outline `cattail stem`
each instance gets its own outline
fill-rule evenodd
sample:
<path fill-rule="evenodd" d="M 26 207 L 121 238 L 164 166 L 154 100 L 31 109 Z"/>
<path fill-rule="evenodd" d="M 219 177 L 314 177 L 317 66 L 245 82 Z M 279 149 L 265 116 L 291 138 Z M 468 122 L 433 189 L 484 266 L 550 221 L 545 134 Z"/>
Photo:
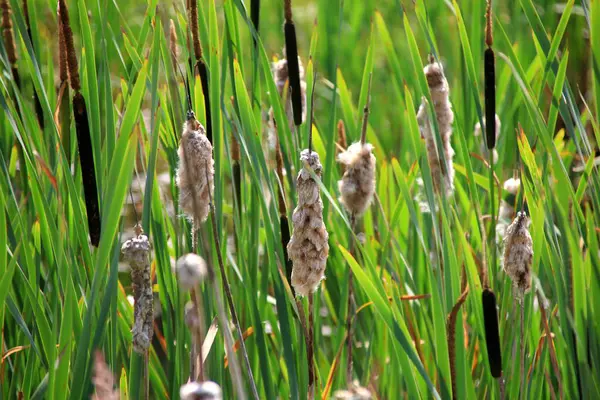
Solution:
<path fill-rule="evenodd" d="M 309 128 L 308 149 L 309 155 L 312 154 L 312 133 L 314 121 L 314 100 L 315 96 L 316 74 L 316 68 L 313 75 L 313 80 L 311 96 L 311 105 L 310 124 Z"/>
<path fill-rule="evenodd" d="M 201 382 L 205 380 L 205 376 L 203 362 L 203 357 L 202 348 L 204 337 L 204 330 L 203 307 L 201 298 L 196 289 L 192 289 L 190 294 L 193 302 L 194 310 L 198 318 L 198 322 L 197 327 L 194 333 L 194 349 L 195 355 L 193 363 L 196 369 L 196 374 L 194 378 L 196 381 Z"/>
<path fill-rule="evenodd" d="M 314 293 L 310 292 L 308 296 L 308 309 L 309 313 L 308 328 L 308 343 L 309 345 L 307 349 L 308 375 L 309 382 L 308 383 L 308 394 L 307 396 L 309 400 L 313 400 L 315 396 L 315 378 L 314 355 L 315 351 L 314 328 Z"/>
<path fill-rule="evenodd" d="M 217 252 L 217 257 L 223 284 L 232 319 L 237 331 L 242 353 L 244 359 L 253 396 L 257 400 L 259 400 L 259 396 L 248 356 L 244 338 L 239 322 L 232 295 L 231 290 L 226 273 L 222 256 L 216 221 L 216 215 L 212 198 L 212 196 L 209 191 L 211 221 L 213 236 Z M 232 358 L 236 355 L 232 354 Z"/>
<path fill-rule="evenodd" d="M 524 316 L 525 312 L 524 299 L 519 299 L 520 307 L 520 385 L 519 398 L 521 399 L 525 398 L 525 382 L 526 378 L 525 371 L 525 346 L 524 323 Z M 552 340 L 549 337 L 548 340 Z"/>
<path fill-rule="evenodd" d="M 366 138 L 368 123 L 368 118 L 370 110 L 370 98 L 372 79 L 372 73 L 370 73 L 369 78 L 368 88 L 367 95 L 367 99 L 363 112 L 363 121 L 361 133 L 361 137 L 360 141 L 363 146 L 366 142 Z"/>
<path fill-rule="evenodd" d="M 347 312 L 346 328 L 347 330 L 347 361 L 346 370 L 347 386 L 350 388 L 352 384 L 353 378 L 353 334 L 352 330 L 353 312 L 352 306 L 354 294 L 354 280 L 353 273 L 350 267 L 348 269 L 348 289 Z M 350 239 L 350 253 L 354 255 L 355 244 L 355 240 L 354 236 L 358 233 L 355 232 L 356 226 L 356 215 L 352 212 L 351 219 L 351 225 L 352 231 Z"/>
<path fill-rule="evenodd" d="M 293 268 L 293 264 L 288 255 L 287 246 L 290 240 L 289 220 L 287 216 L 287 209 L 285 201 L 284 182 L 283 170 L 284 170 L 282 150 L 281 150 L 278 133 L 276 131 L 276 171 L 281 187 L 278 193 L 278 207 L 280 219 L 281 241 L 285 263 L 286 277 L 289 283 L 290 282 Z M 292 294 L 295 295 L 295 290 L 293 286 L 291 286 Z M 277 129 L 276 124 L 275 125 L 275 129 Z"/>

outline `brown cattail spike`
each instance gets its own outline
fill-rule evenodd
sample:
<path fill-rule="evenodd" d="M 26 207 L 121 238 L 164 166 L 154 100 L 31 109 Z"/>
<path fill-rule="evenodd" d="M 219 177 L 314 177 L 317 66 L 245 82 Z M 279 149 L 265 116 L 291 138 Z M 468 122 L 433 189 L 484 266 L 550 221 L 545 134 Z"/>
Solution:
<path fill-rule="evenodd" d="M 91 140 L 87 110 L 86 104 L 82 94 L 77 91 L 73 98 L 73 108 L 77 138 L 80 162 L 82 171 L 82 177 L 87 214 L 89 232 L 92 245 L 96 247 L 99 245 L 101 232 L 101 222 L 100 209 L 98 199 L 97 185 L 95 171 L 93 148 Z"/>
<path fill-rule="evenodd" d="M 189 6 L 188 10 L 189 14 L 190 28 L 192 36 L 192 43 L 195 57 L 198 62 L 202 57 L 202 50 L 200 44 L 199 38 L 198 19 L 198 7 L 197 0 L 190 0 L 188 6 Z"/>
<path fill-rule="evenodd" d="M 493 23 L 492 18 L 492 8 L 491 1 L 493 0 L 487 0 L 486 15 L 485 38 L 485 42 L 488 47 L 491 48 L 493 44 L 493 36 L 492 27 Z"/>
<path fill-rule="evenodd" d="M 16 46 L 15 41 L 13 35 L 13 29 L 11 17 L 12 11 L 9 0 L 2 0 L 0 3 L 0 7 L 2 11 L 2 21 L 1 25 L 4 42 L 9 62 L 13 67 L 17 61 Z"/>
<path fill-rule="evenodd" d="M 170 18 L 169 29 L 169 44 L 173 65 L 177 65 L 178 63 L 179 52 L 178 47 L 178 38 L 175 25 L 173 20 L 171 19 Z"/>
<path fill-rule="evenodd" d="M 61 84 L 68 81 L 68 63 L 67 58 L 68 58 L 66 41 L 65 38 L 62 26 L 62 20 L 59 13 L 58 18 L 58 27 L 59 49 L 59 76 Z"/>
<path fill-rule="evenodd" d="M 288 63 L 288 69 L 292 102 L 292 106 L 294 118 L 294 122 L 297 126 L 301 125 L 303 121 L 302 114 L 302 94 L 300 82 L 300 73 L 298 59 L 298 53 L 295 26 L 292 20 L 291 0 L 285 0 L 285 20 L 284 29 L 286 49 L 286 56 Z"/>
<path fill-rule="evenodd" d="M 482 296 L 482 300 L 484 320 L 485 335 L 487 348 L 488 359 L 490 366 L 491 375 L 495 378 L 500 378 L 502 375 L 502 359 L 500 345 L 498 321 L 496 303 L 496 297 L 494 293 L 491 289 L 487 288 L 483 290 Z"/>
<path fill-rule="evenodd" d="M 495 57 L 494 52 L 491 48 L 485 49 L 484 58 L 485 110 L 485 120 L 487 121 L 485 124 L 486 138 L 487 148 L 491 150 L 495 148 L 496 144 L 496 96 L 495 73 Z"/>
<path fill-rule="evenodd" d="M 337 143 L 339 147 L 341 150 L 345 150 L 347 147 L 347 139 L 345 130 L 345 126 L 343 120 L 339 120 L 337 126 Z"/>
<path fill-rule="evenodd" d="M 504 241 L 505 247 L 503 257 L 503 269 L 509 276 L 513 282 L 516 297 L 521 300 L 526 292 L 530 291 L 531 285 L 531 267 L 533 256 L 533 247 L 532 238 L 528 229 L 530 224 L 530 220 L 524 211 L 518 212 L 512 224 L 507 228 Z"/>
<path fill-rule="evenodd" d="M 77 57 L 75 51 L 73 39 L 73 33 L 70 24 L 68 11 L 65 0 L 59 0 L 59 15 L 62 23 L 61 26 L 67 54 L 67 62 L 71 87 L 74 91 L 78 92 L 81 88 Z"/>

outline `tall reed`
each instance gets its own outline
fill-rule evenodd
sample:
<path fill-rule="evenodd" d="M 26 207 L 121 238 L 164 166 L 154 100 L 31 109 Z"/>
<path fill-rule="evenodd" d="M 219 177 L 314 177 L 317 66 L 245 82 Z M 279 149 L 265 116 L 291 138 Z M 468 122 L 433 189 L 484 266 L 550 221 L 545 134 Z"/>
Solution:
<path fill-rule="evenodd" d="M 101 219 L 96 179 L 95 166 L 86 103 L 81 91 L 81 86 L 78 68 L 78 64 L 73 41 L 73 34 L 70 24 L 68 11 L 65 0 L 59 0 L 59 12 L 63 37 L 67 54 L 67 63 L 71 87 L 74 93 L 72 104 L 73 108 L 78 144 L 80 164 L 82 171 L 82 176 L 87 213 L 88 225 L 91 242 L 93 246 L 98 247 L 100 241 L 101 229 Z"/>

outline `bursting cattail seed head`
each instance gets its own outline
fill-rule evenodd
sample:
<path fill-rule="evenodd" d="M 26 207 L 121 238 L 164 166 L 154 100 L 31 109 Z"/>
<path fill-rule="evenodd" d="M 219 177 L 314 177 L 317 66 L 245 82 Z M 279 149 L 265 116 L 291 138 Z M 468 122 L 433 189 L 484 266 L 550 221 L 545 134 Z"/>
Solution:
<path fill-rule="evenodd" d="M 362 215 L 370 205 L 372 201 L 375 189 L 375 169 L 376 159 L 372 152 L 372 144 L 358 142 L 353 144 L 345 151 L 338 155 L 338 161 L 345 166 L 345 171 L 343 177 L 338 183 L 338 187 L 341 194 L 341 202 L 350 214 L 357 216 Z"/>
<path fill-rule="evenodd" d="M 328 233 L 323 221 L 323 205 L 318 184 L 312 177 L 309 171 L 312 170 L 317 177 L 321 177 L 322 167 L 317 152 L 309 153 L 309 150 L 303 150 L 300 155 L 304 166 L 298 174 L 297 181 L 298 203 L 292 217 L 293 227 L 293 232 L 287 247 L 289 258 L 293 261 L 292 284 L 297 294 L 304 296 L 315 291 L 324 277 L 324 272 L 329 251 L 328 238 Z"/>
<path fill-rule="evenodd" d="M 533 247 L 532 238 L 529 232 L 530 219 L 523 210 L 517 213 L 516 217 L 506 231 L 506 235 L 504 241 L 505 246 L 503 258 L 503 269 L 508 274 L 512 281 L 518 299 L 522 299 L 524 294 L 530 290 L 531 286 L 531 266 L 533 258 Z"/>
<path fill-rule="evenodd" d="M 430 91 L 440 136 L 440 139 L 444 156 L 439 154 L 436 142 L 434 126 L 428 115 L 427 108 L 427 103 L 424 98 L 417 114 L 420 130 L 422 135 L 425 140 L 427 149 L 429 163 L 433 180 L 434 186 L 439 193 L 449 196 L 453 194 L 454 188 L 454 169 L 452 161 L 454 155 L 454 151 L 451 144 L 452 126 L 454 116 L 451 105 L 449 101 L 449 88 L 448 83 L 444 75 L 442 67 L 438 62 L 432 61 L 425 67 L 424 71 Z"/>
<path fill-rule="evenodd" d="M 153 303 L 154 303 L 151 277 L 150 260 L 150 251 L 151 247 L 148 239 L 139 226 L 136 229 L 136 236 L 126 241 L 122 246 L 121 251 L 131 267 L 131 272 L 134 302 L 134 325 L 132 329 L 132 336 L 133 348 L 137 353 L 144 354 L 149 348 L 152 342 L 153 330 Z"/>
<path fill-rule="evenodd" d="M 182 289 L 186 291 L 192 289 L 202 282 L 208 275 L 206 262 L 203 258 L 193 253 L 189 253 L 177 259 L 176 268 L 176 273 L 179 284 Z"/>
<path fill-rule="evenodd" d="M 206 381 L 202 382 L 190 382 L 180 387 L 180 396 L 181 400 L 222 400 L 222 391 L 220 387 L 217 383 L 210 381 Z"/>
<path fill-rule="evenodd" d="M 182 210 L 191 220 L 195 219 L 202 223 L 207 219 L 210 209 L 210 199 L 213 195 L 214 189 L 214 161 L 212 155 L 212 145 L 206 136 L 204 128 L 195 118 L 192 113 L 184 125 L 183 133 L 178 151 L 179 161 L 179 167 L 177 171 L 176 182 L 180 192 L 179 197 L 179 204 Z M 195 205 L 199 208 L 196 212 L 194 209 Z M 196 194 L 196 200 L 191 197 Z"/>

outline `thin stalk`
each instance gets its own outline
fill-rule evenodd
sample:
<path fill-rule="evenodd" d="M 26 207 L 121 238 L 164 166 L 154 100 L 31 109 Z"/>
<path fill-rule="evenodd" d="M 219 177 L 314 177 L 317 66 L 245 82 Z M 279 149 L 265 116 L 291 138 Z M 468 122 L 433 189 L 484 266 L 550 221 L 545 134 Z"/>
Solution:
<path fill-rule="evenodd" d="M 447 342 L 449 358 L 452 394 L 452 399 L 458 399 L 457 393 L 456 376 L 456 348 L 455 344 L 456 322 L 458 314 L 467 297 L 470 288 L 466 284 L 462 293 L 457 300 L 447 318 Z M 463 271 L 463 285 L 466 280 L 466 276 Z"/>
<path fill-rule="evenodd" d="M 368 124 L 368 118 L 370 110 L 370 97 L 372 81 L 372 73 L 370 73 L 369 78 L 368 88 L 367 95 L 367 99 L 363 112 L 363 122 L 361 132 L 361 145 L 364 145 L 366 142 L 366 136 Z"/>
<path fill-rule="evenodd" d="M 239 322 L 226 272 L 224 266 L 224 262 L 222 256 L 220 243 L 216 221 L 216 215 L 211 195 L 209 190 L 210 211 L 211 215 L 211 221 L 213 236 L 217 252 L 217 257 L 224 288 L 229 307 L 233 322 L 236 328 L 238 334 L 238 338 L 245 363 L 252 393 L 255 399 L 259 400 L 259 397 L 255 381 L 253 375 L 242 331 Z M 235 355 L 231 353 L 231 358 L 235 357 Z M 208 163 L 207 165 L 206 172 L 208 169 Z"/>
<path fill-rule="evenodd" d="M 520 386 L 519 397 L 520 399 L 524 398 L 525 392 L 525 382 L 526 378 L 525 371 L 525 348 L 524 325 L 524 316 L 525 312 L 524 299 L 519 300 L 520 306 Z M 548 339 L 551 340 L 551 338 Z"/>
<path fill-rule="evenodd" d="M 202 301 L 196 289 L 191 289 L 191 296 L 195 312 L 198 318 L 198 325 L 196 330 L 194 333 L 194 349 L 195 355 L 193 364 L 196 372 L 194 379 L 199 382 L 205 381 L 205 376 L 203 362 L 202 346 L 204 338 L 204 322 L 202 313 L 203 309 Z"/>
<path fill-rule="evenodd" d="M 308 400 L 314 400 L 315 392 L 315 379 L 314 356 L 315 351 L 314 334 L 314 294 L 310 293 L 308 296 L 309 320 L 308 323 L 308 339 L 309 345 L 307 349 L 307 357 L 309 377 L 308 394 L 307 393 Z"/>
<path fill-rule="evenodd" d="M 238 399 L 245 400 L 246 396 L 243 387 L 243 382 L 240 368 L 233 349 L 233 339 L 224 305 L 220 286 L 216 283 L 216 276 L 211 263 L 207 263 L 208 275 L 210 283 L 214 291 L 217 308 L 217 313 L 220 327 L 224 333 L 226 352 L 229 362 L 230 371 Z M 195 188 L 193 184 L 191 186 L 193 206 L 196 215 L 200 215 Z M 191 176 L 189 176 L 190 167 L 187 157 L 186 151 L 183 151 L 183 161 L 188 175 L 188 179 L 191 183 Z M 212 198 L 210 198 L 211 217 L 214 225 L 214 210 L 212 204 Z M 188 112 L 188 118 L 195 118 L 191 109 Z M 218 252 L 220 261 L 222 261 L 220 257 L 220 252 Z"/>
<path fill-rule="evenodd" d="M 353 371 L 353 364 L 352 360 L 353 348 L 353 340 L 352 327 L 353 317 L 352 306 L 354 294 L 353 273 L 350 267 L 348 269 L 348 289 L 347 312 L 347 318 L 346 322 L 347 336 L 346 342 L 347 346 L 347 360 L 346 373 L 347 385 L 350 389 L 352 383 Z M 354 256 L 355 242 L 356 217 L 354 213 L 351 216 L 351 222 L 352 232 L 350 236 L 350 253 Z"/>

